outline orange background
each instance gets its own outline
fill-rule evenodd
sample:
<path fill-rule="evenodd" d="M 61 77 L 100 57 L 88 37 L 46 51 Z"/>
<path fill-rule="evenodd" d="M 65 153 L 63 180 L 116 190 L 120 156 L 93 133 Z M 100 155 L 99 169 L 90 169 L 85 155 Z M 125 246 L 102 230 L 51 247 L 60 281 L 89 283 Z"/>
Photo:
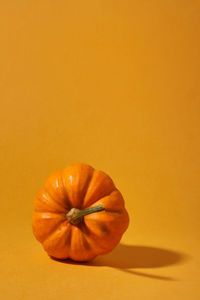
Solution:
<path fill-rule="evenodd" d="M 22 1 L 11 0 L 0 2 L 0 117 L 1 123 L 0 130 L 1 228 L 0 251 L 1 256 L 0 287 L 1 299 L 181 299 L 200 299 L 199 243 L 200 239 L 200 186 L 199 182 L 200 168 L 200 81 L 200 2 L 179 0 L 167 1 L 88 1 Z M 81 265 L 54 261 L 48 257 L 32 234 L 31 223 L 34 196 L 51 172 L 77 162 L 85 162 L 108 173 L 124 196 L 131 220 L 130 225 L 119 246 L 107 255 L 96 258 L 93 262 Z"/>

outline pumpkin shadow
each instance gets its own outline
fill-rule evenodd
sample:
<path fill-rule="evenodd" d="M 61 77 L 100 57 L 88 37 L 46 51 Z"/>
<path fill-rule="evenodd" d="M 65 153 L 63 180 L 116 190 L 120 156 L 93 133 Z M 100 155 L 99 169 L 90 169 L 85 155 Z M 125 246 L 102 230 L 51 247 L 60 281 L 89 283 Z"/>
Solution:
<path fill-rule="evenodd" d="M 154 247 L 137 245 L 126 245 L 120 243 L 113 251 L 105 255 L 100 256 L 96 257 L 93 261 L 81 263 L 70 260 L 59 260 L 52 258 L 53 259 L 63 263 L 79 265 L 96 266 L 106 266 L 118 269 L 125 272 L 135 275 L 138 275 L 151 278 L 165 280 L 176 280 L 174 278 L 147 274 L 139 271 L 131 270 L 136 269 L 159 268 L 180 264 L 186 261 L 189 258 L 185 254 L 172 250 Z"/>
<path fill-rule="evenodd" d="M 170 250 L 160 248 L 145 246 L 133 245 L 135 246 L 122 244 L 120 243 L 114 250 L 106 255 L 95 258 L 91 263 L 91 264 L 96 266 L 100 265 L 109 266 L 117 268 L 158 268 L 170 265 L 179 263 L 187 258 L 183 254 Z"/>

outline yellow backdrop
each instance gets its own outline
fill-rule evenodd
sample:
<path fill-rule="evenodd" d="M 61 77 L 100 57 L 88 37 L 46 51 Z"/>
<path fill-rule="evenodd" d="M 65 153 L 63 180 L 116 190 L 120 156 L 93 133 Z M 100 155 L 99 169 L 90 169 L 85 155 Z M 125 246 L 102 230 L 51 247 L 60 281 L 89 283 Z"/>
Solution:
<path fill-rule="evenodd" d="M 200 81 L 200 1 L 138 1 L 90 1 L 40 1 L 10 0 L 0 2 L 0 130 L 1 228 L 0 251 L 1 258 L 0 293 L 2 299 L 117 299 L 190 299 L 195 300 L 200 298 L 199 280 L 200 202 L 200 139 Z M 49 258 L 32 235 L 31 222 L 34 196 L 51 172 L 77 162 L 87 163 L 108 173 L 124 196 L 130 217 L 130 225 L 119 246 L 108 255 L 99 257 L 89 264 L 77 264 L 56 262 Z"/>

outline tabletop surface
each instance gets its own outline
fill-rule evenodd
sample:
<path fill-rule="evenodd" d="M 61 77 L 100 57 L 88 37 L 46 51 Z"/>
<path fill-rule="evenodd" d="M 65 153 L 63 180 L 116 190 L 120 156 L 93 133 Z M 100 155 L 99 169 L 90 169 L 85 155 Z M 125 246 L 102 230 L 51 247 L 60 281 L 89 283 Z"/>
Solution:
<path fill-rule="evenodd" d="M 200 1 L 127 1 L 76 1 L 40 1 L 10 0 L 0 2 L 0 118 L 1 122 L 0 131 L 1 228 L 0 251 L 0 291 L 1 299 L 47 299 L 146 299 L 195 300 L 200 299 L 200 260 L 200 183 L 200 81 Z M 130 218 L 130 224 L 119 245 L 111 252 L 88 263 L 80 264 L 67 261 L 59 262 L 51 259 L 32 235 L 31 219 L 35 194 L 51 172 L 79 162 L 86 163 L 109 174 L 123 195 Z"/>

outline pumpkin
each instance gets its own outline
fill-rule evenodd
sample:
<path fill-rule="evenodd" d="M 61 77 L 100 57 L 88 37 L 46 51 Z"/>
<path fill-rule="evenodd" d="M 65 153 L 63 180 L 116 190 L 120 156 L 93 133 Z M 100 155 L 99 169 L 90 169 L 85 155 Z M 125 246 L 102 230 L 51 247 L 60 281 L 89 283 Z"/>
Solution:
<path fill-rule="evenodd" d="M 34 211 L 32 219 L 32 224 L 33 232 L 37 240 L 41 243 L 46 252 L 51 256 L 60 259 L 64 259 L 69 258 L 76 261 L 88 261 L 101 254 L 105 254 L 113 249 L 119 242 L 129 223 L 129 217 L 124 205 L 124 200 L 120 192 L 115 186 L 112 180 L 108 175 L 101 171 L 96 170 L 91 166 L 84 164 L 74 164 L 62 170 L 57 171 L 48 177 L 43 188 L 38 191 L 34 201 Z"/>

